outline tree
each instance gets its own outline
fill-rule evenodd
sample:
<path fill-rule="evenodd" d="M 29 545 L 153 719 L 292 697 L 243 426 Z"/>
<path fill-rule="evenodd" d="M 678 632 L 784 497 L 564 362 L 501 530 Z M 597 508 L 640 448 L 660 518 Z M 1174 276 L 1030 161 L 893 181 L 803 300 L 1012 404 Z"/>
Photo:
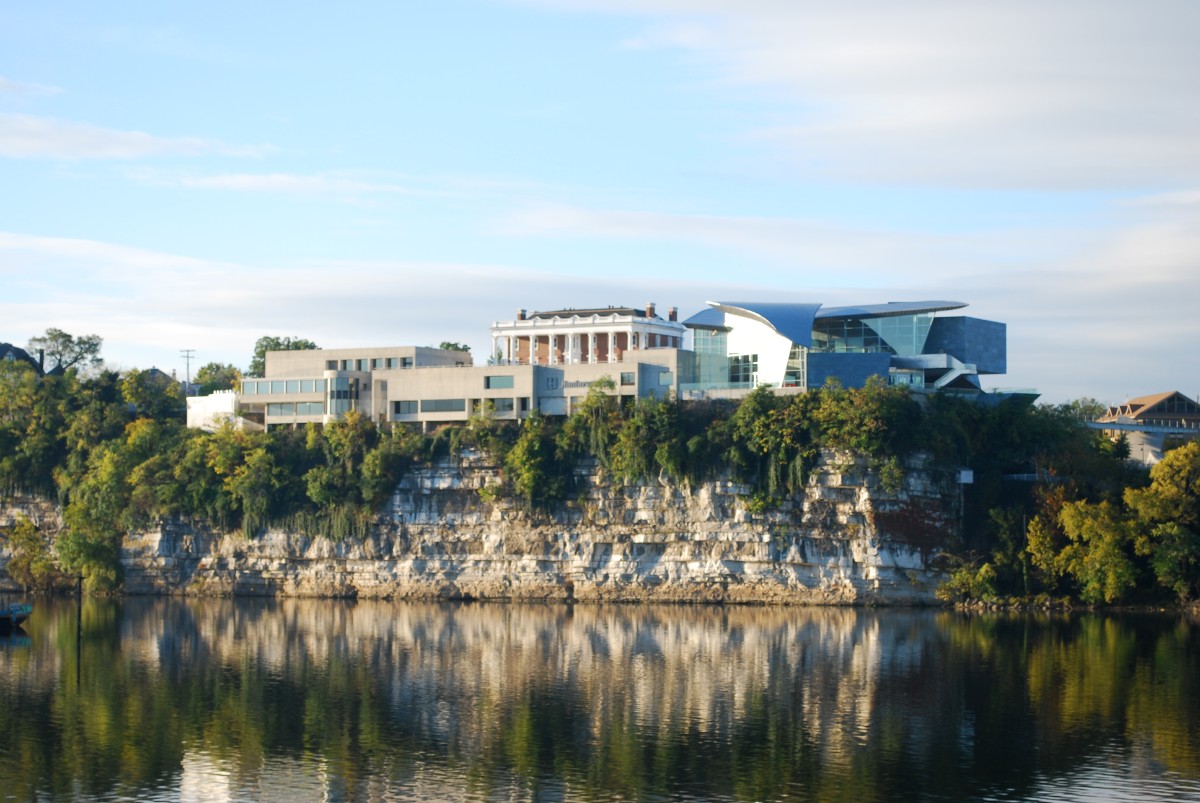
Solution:
<path fill-rule="evenodd" d="M 265 360 L 267 351 L 306 350 L 320 348 L 313 341 L 302 338 L 263 336 L 256 341 L 252 358 L 247 375 L 253 377 L 261 377 L 265 372 Z"/>
<path fill-rule="evenodd" d="M 1088 603 L 1113 602 L 1119 599 L 1136 585 L 1136 570 L 1129 554 L 1129 547 L 1133 542 L 1133 525 L 1118 507 L 1106 501 L 1095 505 L 1079 501 L 1066 503 L 1060 514 L 1060 522 L 1070 543 L 1059 554 L 1056 560 L 1062 571 L 1074 578 L 1079 585 L 1081 598 Z"/>
<path fill-rule="evenodd" d="M 463 352 L 469 352 L 470 350 L 469 346 L 461 343 L 448 341 L 443 341 L 438 345 L 439 349 Z"/>
<path fill-rule="evenodd" d="M 242 377 L 241 370 L 231 364 L 225 364 L 214 362 L 210 362 L 199 368 L 193 380 L 199 387 L 199 395 L 207 395 L 220 390 L 236 389 Z"/>
<path fill-rule="evenodd" d="M 610 461 L 610 446 L 616 429 L 619 424 L 616 419 L 616 386 L 611 377 L 605 376 L 590 383 L 588 393 L 563 425 L 557 437 L 559 451 L 565 456 L 591 455 L 607 468 Z"/>
<path fill-rule="evenodd" d="M 5 535 L 11 555 L 6 568 L 10 576 L 28 590 L 45 591 L 64 579 L 54 560 L 50 538 L 30 519 L 22 515 L 8 531 L 0 530 L 0 535 Z"/>
<path fill-rule="evenodd" d="M 535 409 L 524 421 L 518 438 L 504 459 L 506 475 L 514 491 L 525 503 L 527 510 L 545 506 L 562 498 L 566 490 L 565 461 L 556 460 L 556 451 L 550 425 Z"/>
<path fill-rule="evenodd" d="M 1184 599 L 1200 593 L 1200 442 L 1194 441 L 1169 452 L 1151 471 L 1151 485 L 1145 489 L 1126 489 L 1124 499 L 1138 521 L 1136 547 L 1138 554 L 1149 557 L 1159 583 Z"/>
<path fill-rule="evenodd" d="M 181 386 L 176 380 L 159 370 L 151 368 L 146 370 L 132 369 L 124 374 L 120 383 L 121 392 L 124 399 L 133 406 L 137 415 L 141 417 L 163 420 L 172 418 L 180 420 L 184 420 L 186 408 Z"/>
<path fill-rule="evenodd" d="M 103 339 L 97 335 L 86 335 L 75 337 L 66 332 L 56 328 L 48 328 L 44 335 L 31 338 L 28 342 L 26 350 L 32 355 L 44 354 L 43 367 L 47 372 L 63 372 L 75 366 L 89 367 L 98 366 L 102 362 L 99 354 Z"/>

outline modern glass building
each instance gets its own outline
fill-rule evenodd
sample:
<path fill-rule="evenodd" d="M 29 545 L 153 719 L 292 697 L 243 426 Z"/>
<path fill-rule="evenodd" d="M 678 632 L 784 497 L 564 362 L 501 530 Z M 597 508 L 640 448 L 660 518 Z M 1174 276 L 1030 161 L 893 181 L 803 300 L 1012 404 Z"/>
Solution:
<path fill-rule="evenodd" d="M 732 389 L 765 385 L 800 388 L 819 387 L 832 378 L 849 387 L 859 387 L 874 375 L 893 383 L 919 388 L 979 389 L 979 375 L 1006 373 L 1006 325 L 961 315 L 944 315 L 967 306 L 956 301 L 917 301 L 827 308 L 818 303 L 756 302 L 708 302 L 709 308 L 683 322 L 691 331 L 695 352 L 706 355 L 706 369 L 698 372 L 696 390 L 711 382 L 724 365 L 725 386 Z"/>

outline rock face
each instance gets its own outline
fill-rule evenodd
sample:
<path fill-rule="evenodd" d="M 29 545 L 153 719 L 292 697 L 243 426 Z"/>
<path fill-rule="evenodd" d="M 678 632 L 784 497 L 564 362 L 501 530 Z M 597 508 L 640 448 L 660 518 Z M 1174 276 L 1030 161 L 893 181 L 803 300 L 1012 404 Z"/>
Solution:
<path fill-rule="evenodd" d="M 255 538 L 209 532 L 182 522 L 165 522 L 157 529 L 126 537 L 123 548 L 126 592 L 140 594 L 355 596 L 366 598 L 463 598 L 533 600 L 705 602 L 808 604 L 915 604 L 931 602 L 941 576 L 930 563 L 942 545 L 957 537 L 960 509 L 953 477 L 916 460 L 906 467 L 902 488 L 890 494 L 881 489 L 876 475 L 854 459 L 827 454 L 801 494 L 761 514 L 747 510 L 748 487 L 720 480 L 692 486 L 651 482 L 624 486 L 609 482 L 595 469 L 578 473 L 581 494 L 551 514 L 528 514 L 513 500 L 496 498 L 500 470 L 478 455 L 411 472 L 400 484 L 368 539 L 341 542 L 273 529 Z"/>

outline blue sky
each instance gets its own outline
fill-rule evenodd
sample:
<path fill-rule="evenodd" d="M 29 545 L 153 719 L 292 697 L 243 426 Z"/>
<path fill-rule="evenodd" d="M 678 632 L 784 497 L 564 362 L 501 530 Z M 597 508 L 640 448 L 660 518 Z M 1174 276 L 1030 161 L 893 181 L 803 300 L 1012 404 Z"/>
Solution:
<path fill-rule="evenodd" d="M 691 314 L 709 299 L 871 303 L 932 298 L 967 301 L 969 314 L 1008 323 L 1010 372 L 991 386 L 1037 388 L 1049 402 L 1089 396 L 1108 402 L 1160 390 L 1200 392 L 1200 48 L 1200 5 L 1191 0 L 1009 0 L 1003 3 L 766 0 L 448 1 L 433 3 L 20 3 L 0 0 L 0 339 L 20 344 L 50 326 L 103 336 L 110 365 L 184 370 L 181 349 L 194 349 L 197 360 L 246 364 L 260 335 L 307 336 L 325 347 L 466 342 L 484 360 L 492 321 L 512 318 L 516 310 L 655 303 Z"/>

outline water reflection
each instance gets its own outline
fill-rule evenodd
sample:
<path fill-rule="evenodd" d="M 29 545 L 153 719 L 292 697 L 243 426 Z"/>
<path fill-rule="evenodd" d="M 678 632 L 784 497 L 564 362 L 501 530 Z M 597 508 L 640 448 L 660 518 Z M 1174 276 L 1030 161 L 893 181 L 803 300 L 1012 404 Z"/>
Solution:
<path fill-rule="evenodd" d="M 0 789 L 13 799 L 314 800 L 827 800 L 1087 799 L 1088 789 L 1108 799 L 1182 800 L 1200 797 L 1200 667 L 1196 622 L 1173 617 L 991 618 L 922 611 L 689 607 L 388 604 L 305 601 L 132 599 L 85 602 L 79 642 L 74 601 L 40 604 L 28 627 L 28 642 L 0 651 L 0 721 L 9 739 L 0 747 Z"/>

